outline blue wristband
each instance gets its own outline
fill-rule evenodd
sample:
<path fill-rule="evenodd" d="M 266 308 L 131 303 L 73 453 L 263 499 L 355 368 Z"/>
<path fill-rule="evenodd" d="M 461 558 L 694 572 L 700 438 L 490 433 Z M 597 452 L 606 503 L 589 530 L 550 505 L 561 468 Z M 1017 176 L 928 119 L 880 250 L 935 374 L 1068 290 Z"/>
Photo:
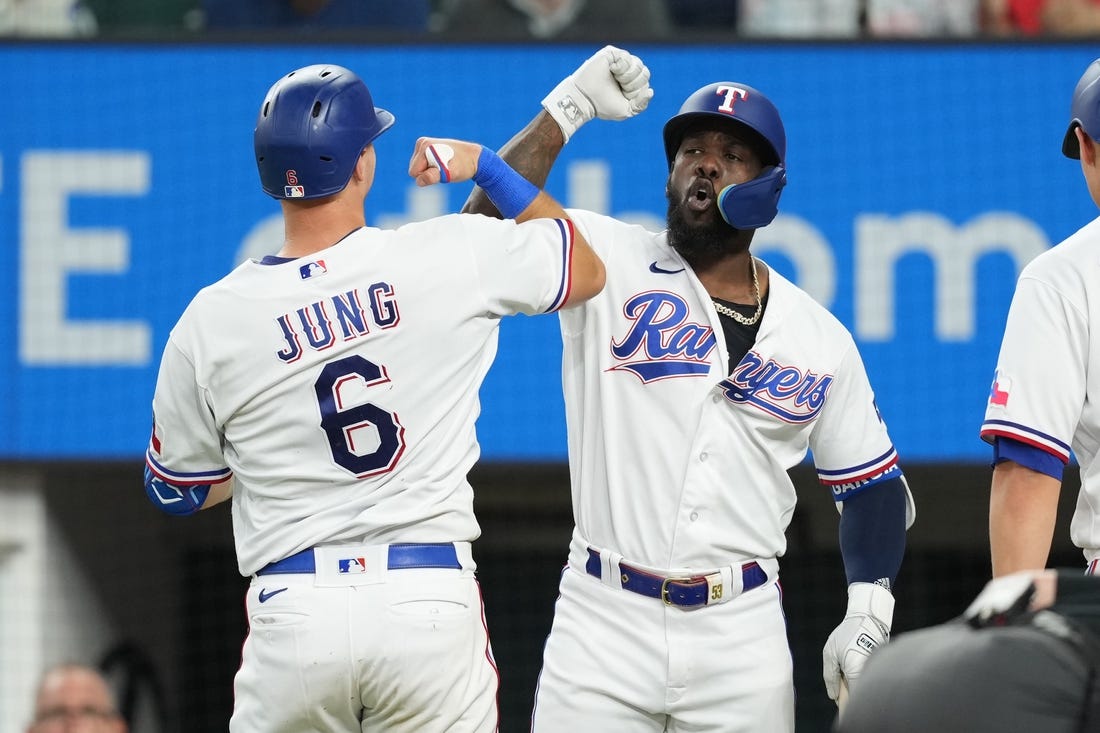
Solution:
<path fill-rule="evenodd" d="M 473 181 L 483 189 L 488 197 L 505 218 L 513 219 L 529 207 L 538 195 L 540 190 L 537 186 L 526 180 L 493 151 L 484 146 L 479 156 L 477 173 L 473 177 Z"/>

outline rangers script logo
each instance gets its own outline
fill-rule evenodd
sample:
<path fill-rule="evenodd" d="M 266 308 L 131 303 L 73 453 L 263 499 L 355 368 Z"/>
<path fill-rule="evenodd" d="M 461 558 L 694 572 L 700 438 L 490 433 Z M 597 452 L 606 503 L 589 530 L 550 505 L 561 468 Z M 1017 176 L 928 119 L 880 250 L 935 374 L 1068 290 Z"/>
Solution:
<path fill-rule="evenodd" d="M 834 380 L 833 375 L 817 375 L 809 371 L 804 372 L 797 367 L 782 365 L 771 359 L 765 361 L 756 351 L 749 351 L 731 375 L 718 384 L 730 402 L 749 404 L 786 422 L 800 424 L 813 420 L 824 405 L 830 387 Z"/>
<path fill-rule="evenodd" d="M 624 370 L 633 373 L 646 383 L 668 378 L 707 375 L 711 369 L 707 358 L 716 343 L 713 331 L 709 325 L 687 322 L 689 308 L 684 299 L 673 293 L 662 291 L 653 291 L 635 295 L 624 303 L 624 316 L 633 323 L 622 341 L 612 341 L 611 354 L 621 362 L 607 371 Z"/>

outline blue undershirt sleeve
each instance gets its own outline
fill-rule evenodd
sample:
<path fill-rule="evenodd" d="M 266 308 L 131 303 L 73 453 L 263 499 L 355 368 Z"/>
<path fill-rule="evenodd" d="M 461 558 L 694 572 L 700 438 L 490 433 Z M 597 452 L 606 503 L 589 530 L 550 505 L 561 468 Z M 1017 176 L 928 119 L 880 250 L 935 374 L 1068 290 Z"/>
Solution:
<path fill-rule="evenodd" d="M 993 465 L 1008 460 L 1035 471 L 1052 477 L 1058 480 L 1062 479 L 1065 465 L 1060 458 L 1042 449 L 1014 439 L 1002 436 L 996 436 L 993 443 L 994 454 Z"/>
<path fill-rule="evenodd" d="M 906 540 L 906 489 L 903 479 L 899 476 L 870 486 L 844 500 L 840 523 L 840 546 L 848 583 L 861 582 L 876 583 L 892 589 L 903 558 Z"/>

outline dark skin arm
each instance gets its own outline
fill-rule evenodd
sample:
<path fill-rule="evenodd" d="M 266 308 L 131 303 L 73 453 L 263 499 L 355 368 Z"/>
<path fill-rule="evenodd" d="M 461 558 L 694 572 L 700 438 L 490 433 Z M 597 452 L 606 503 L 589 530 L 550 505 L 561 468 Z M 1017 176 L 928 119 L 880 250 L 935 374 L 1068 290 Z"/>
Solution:
<path fill-rule="evenodd" d="M 498 151 L 498 155 L 526 179 L 541 189 L 544 187 L 552 167 L 565 144 L 561 129 L 547 112 L 542 111 Z M 475 187 L 463 207 L 461 213 L 478 213 L 495 218 L 502 218 L 499 212 L 480 187 Z"/>

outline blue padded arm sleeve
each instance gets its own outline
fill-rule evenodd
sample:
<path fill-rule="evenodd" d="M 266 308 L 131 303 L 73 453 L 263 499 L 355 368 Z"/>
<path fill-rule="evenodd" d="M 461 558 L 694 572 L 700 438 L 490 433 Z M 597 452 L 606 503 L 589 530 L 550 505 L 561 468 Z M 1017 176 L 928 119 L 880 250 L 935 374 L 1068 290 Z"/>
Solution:
<path fill-rule="evenodd" d="M 899 476 L 872 485 L 844 500 L 840 523 L 840 546 L 849 585 L 856 582 L 877 583 L 891 589 L 901 565 L 906 543 L 906 486 Z"/>
<path fill-rule="evenodd" d="M 179 516 L 191 515 L 200 510 L 207 497 L 211 488 L 209 484 L 178 486 L 169 483 L 158 477 L 146 465 L 144 478 L 146 493 L 152 503 L 166 513 Z"/>

